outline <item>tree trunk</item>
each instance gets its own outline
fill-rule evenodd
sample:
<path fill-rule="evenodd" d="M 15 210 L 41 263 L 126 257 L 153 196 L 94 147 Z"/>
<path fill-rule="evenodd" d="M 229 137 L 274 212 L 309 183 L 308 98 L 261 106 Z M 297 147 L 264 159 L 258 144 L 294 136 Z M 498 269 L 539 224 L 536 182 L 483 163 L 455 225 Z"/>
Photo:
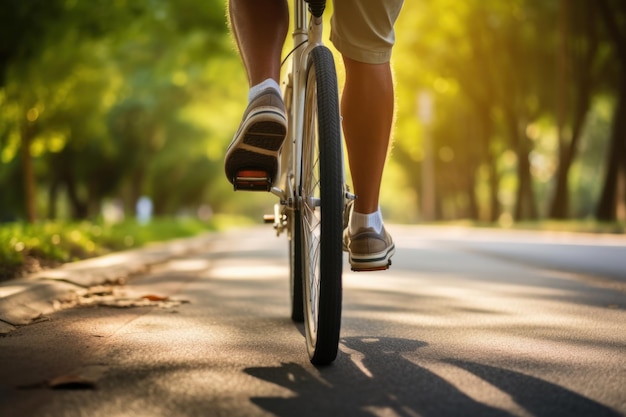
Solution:
<path fill-rule="evenodd" d="M 569 12 L 569 1 L 561 0 L 559 13 L 561 30 L 561 41 L 558 68 L 557 122 L 559 143 L 559 163 L 556 175 L 555 189 L 550 208 L 549 217 L 557 219 L 565 219 L 569 217 L 569 194 L 568 181 L 570 168 L 577 154 L 579 143 L 582 135 L 584 123 L 591 104 L 593 84 L 593 69 L 598 49 L 598 44 L 593 3 L 582 3 L 583 9 L 577 9 L 577 19 L 574 25 L 582 28 L 583 33 L 577 36 L 584 38 L 586 46 L 580 57 L 569 52 L 573 50 L 567 42 L 571 37 L 568 20 Z M 571 122 L 571 137 L 565 138 L 565 132 L 569 111 L 568 104 L 571 100 L 575 105 Z M 572 70 L 575 74 L 573 84 L 575 88 L 570 95 L 571 76 Z"/>
<path fill-rule="evenodd" d="M 490 108 L 484 105 L 484 109 L 479 113 L 480 125 L 480 134 L 482 138 L 484 157 L 484 162 L 487 164 L 489 176 L 488 185 L 489 183 L 489 214 L 488 221 L 495 222 L 499 219 L 500 213 L 500 205 L 498 197 L 500 177 L 497 166 L 497 158 L 491 146 L 490 147 L 493 134 L 493 121 L 490 115 Z"/>
<path fill-rule="evenodd" d="M 26 213 L 26 218 L 29 223 L 34 223 L 36 220 L 36 183 L 31 152 L 30 151 L 32 136 L 32 126 L 28 120 L 24 120 L 21 131 L 21 158 L 23 174 L 25 203 Z"/>
<path fill-rule="evenodd" d="M 57 217 L 57 206 L 58 196 L 59 180 L 53 179 L 50 185 L 48 192 L 48 214 L 47 218 L 50 220 L 55 220 Z"/>
<path fill-rule="evenodd" d="M 500 214 L 500 205 L 498 197 L 499 189 L 499 183 L 500 177 L 497 169 L 496 158 L 490 150 L 488 158 L 489 174 L 489 193 L 490 195 L 489 200 L 490 208 L 489 215 L 489 219 L 491 222 L 495 222 L 499 220 Z"/>
<path fill-rule="evenodd" d="M 556 187 L 549 214 L 551 218 L 560 219 L 565 219 L 569 217 L 569 193 L 568 182 L 570 169 L 576 155 L 582 134 L 585 119 L 591 104 L 591 85 L 579 83 L 579 100 L 578 107 L 574 116 L 572 134 L 569 144 L 561 137 L 559 148 L 559 165 L 557 171 Z"/>
<path fill-rule="evenodd" d="M 468 199 L 467 216 L 471 219 L 476 221 L 480 219 L 478 203 L 476 196 L 476 175 L 473 175 L 469 180 L 468 189 L 467 194 L 468 192 Z"/>
<path fill-rule="evenodd" d="M 617 220 L 617 208 L 618 188 L 620 171 L 623 172 L 625 168 L 624 155 L 626 152 L 626 82 L 622 82 L 616 108 L 613 117 L 613 123 L 610 143 L 607 158 L 607 169 L 599 202 L 597 207 L 596 214 L 597 219 L 603 221 L 613 221 Z"/>
<path fill-rule="evenodd" d="M 523 220 L 536 220 L 538 216 L 535 198 L 532 183 L 532 177 L 530 171 L 529 151 L 526 146 L 521 145 L 516 151 L 518 161 L 517 162 L 518 188 L 514 217 L 516 221 Z"/>
<path fill-rule="evenodd" d="M 498 198 L 500 177 L 498 172 L 497 163 L 497 159 L 492 148 L 490 146 L 493 133 L 493 122 L 489 113 L 489 109 L 488 108 L 483 112 L 482 112 L 480 117 L 481 123 L 481 133 L 483 137 L 485 160 L 488 167 L 489 177 L 488 183 L 489 185 L 489 216 L 488 220 L 491 222 L 496 222 L 500 215 L 500 206 Z"/>
<path fill-rule="evenodd" d="M 619 177 L 626 169 L 626 125 L 626 80 L 623 75 L 626 70 L 626 34 L 617 23 L 626 16 L 626 5 L 622 2 L 617 2 L 618 8 L 612 10 L 607 0 L 598 0 L 597 4 L 609 35 L 613 41 L 613 45 L 619 64 L 621 76 L 619 80 L 617 103 L 613 118 L 611 140 L 607 157 L 607 170 L 600 199 L 596 211 L 596 217 L 602 221 L 617 221 L 617 206 Z"/>
<path fill-rule="evenodd" d="M 556 113 L 559 149 L 558 148 L 559 162 L 557 172 L 555 191 L 549 213 L 549 217 L 553 218 L 562 219 L 567 217 L 569 210 L 568 180 L 569 164 L 569 150 L 564 135 L 568 110 L 569 96 L 568 92 L 569 80 L 568 60 L 570 57 L 568 45 L 569 43 L 569 0 L 560 0 L 559 5 L 558 18 L 560 39 L 557 66 L 557 95 L 556 99 L 557 105 Z"/>
<path fill-rule="evenodd" d="M 530 152 L 529 140 L 520 130 L 519 125 L 519 121 L 513 109 L 505 109 L 505 115 L 513 148 L 517 158 L 517 170 L 518 186 L 516 194 L 516 200 L 514 212 L 514 218 L 516 221 L 525 220 L 536 220 L 538 215 L 534 193 L 532 185 L 532 178 L 530 170 L 530 162 L 529 158 Z"/>
<path fill-rule="evenodd" d="M 87 218 L 87 206 L 80 198 L 78 194 L 77 186 L 72 173 L 70 172 L 64 178 L 67 189 L 68 197 L 70 204 L 71 208 L 72 218 L 81 220 Z"/>
<path fill-rule="evenodd" d="M 93 190 L 97 189 L 94 187 L 89 190 L 87 200 L 87 210 L 86 210 L 88 218 L 93 218 L 97 217 L 100 212 L 102 208 L 102 204 L 101 199 L 99 194 Z"/>

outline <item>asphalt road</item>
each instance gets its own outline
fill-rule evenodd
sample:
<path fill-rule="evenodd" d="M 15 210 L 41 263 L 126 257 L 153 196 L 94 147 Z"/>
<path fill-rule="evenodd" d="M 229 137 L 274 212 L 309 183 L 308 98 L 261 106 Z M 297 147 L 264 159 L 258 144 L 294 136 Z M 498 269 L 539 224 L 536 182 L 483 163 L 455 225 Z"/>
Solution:
<path fill-rule="evenodd" d="M 626 238 L 620 237 L 391 226 L 398 249 L 390 271 L 363 274 L 345 271 L 342 337 L 339 357 L 332 366 L 316 368 L 308 362 L 301 328 L 288 320 L 287 242 L 274 236 L 270 227 L 228 233 L 217 238 L 201 253 L 170 261 L 133 280 L 126 287 L 100 287 L 80 299 L 68 300 L 66 308 L 0 337 L 0 416 L 282 416 L 407 416 L 626 416 Z"/>

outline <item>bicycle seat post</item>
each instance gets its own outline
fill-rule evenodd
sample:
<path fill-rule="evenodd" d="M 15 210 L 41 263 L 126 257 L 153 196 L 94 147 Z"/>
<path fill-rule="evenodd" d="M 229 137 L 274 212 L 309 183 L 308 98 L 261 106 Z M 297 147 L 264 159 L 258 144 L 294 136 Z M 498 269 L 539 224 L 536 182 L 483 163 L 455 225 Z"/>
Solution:
<path fill-rule="evenodd" d="M 309 50 L 318 45 L 322 45 L 323 25 L 323 21 L 322 16 L 325 5 L 325 1 L 309 1 L 309 10 L 311 13 L 311 17 L 308 23 L 308 48 Z"/>
<path fill-rule="evenodd" d="M 294 3 L 294 28 L 293 39 L 295 45 L 299 45 L 306 40 L 307 30 L 307 13 L 306 4 L 304 0 L 295 0 Z"/>

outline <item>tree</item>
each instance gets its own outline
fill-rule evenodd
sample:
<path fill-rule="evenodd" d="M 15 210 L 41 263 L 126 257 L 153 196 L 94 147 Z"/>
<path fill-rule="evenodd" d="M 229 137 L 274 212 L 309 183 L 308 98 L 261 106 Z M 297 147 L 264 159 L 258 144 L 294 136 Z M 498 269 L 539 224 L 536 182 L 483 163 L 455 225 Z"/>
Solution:
<path fill-rule="evenodd" d="M 558 169 L 556 174 L 555 189 L 550 207 L 549 216 L 556 219 L 565 219 L 569 217 L 569 194 L 568 181 L 570 168 L 576 156 L 583 131 L 584 122 L 590 108 L 594 91 L 597 87 L 600 67 L 599 40 L 597 29 L 596 3 L 581 0 L 573 1 L 559 0 L 559 41 L 557 71 L 556 119 L 559 143 L 558 154 Z"/>
<path fill-rule="evenodd" d="M 25 211 L 30 222 L 36 219 L 35 192 L 44 187 L 49 187 L 48 215 L 54 218 L 60 190 L 66 192 L 72 217 L 83 218 L 96 215 L 103 199 L 130 189 L 129 201 L 151 189 L 147 183 L 155 159 L 182 132 L 201 131 L 180 120 L 181 111 L 202 91 L 219 83 L 232 84 L 231 77 L 214 77 L 207 83 L 206 72 L 212 59 L 233 59 L 235 55 L 229 44 L 223 4 L 220 0 L 200 2 L 188 0 L 177 2 L 146 0 L 111 3 L 107 0 L 96 0 L 89 2 L 23 0 L 10 3 L 0 18 L 0 46 L 0 83 L 0 100 L 5 111 L 0 115 L 0 144 L 3 148 L 2 167 L 19 160 L 24 181 L 22 192 L 11 193 L 24 196 L 25 204 L 14 204 L 12 213 Z M 169 163 L 176 164 L 199 157 L 206 135 L 188 136 L 198 145 L 190 146 L 180 142 L 178 160 Z M 176 184 L 170 192 L 169 201 L 177 201 L 176 194 Z M 14 178 L 2 173 L 0 183 Z M 191 181 L 190 175 L 180 181 Z M 218 141 L 226 140 L 220 133 Z"/>
<path fill-rule="evenodd" d="M 61 51 L 65 52 L 69 42 L 74 42 L 70 49 L 89 39 L 101 38 L 113 27 L 121 27 L 135 16 L 136 6 L 125 8 L 120 2 L 113 5 L 103 0 L 76 3 L 59 0 L 42 1 L 38 0 L 26 0 L 18 2 L 10 2 L 4 7 L 0 24 L 0 87 L 8 91 L 7 96 L 18 109 L 12 121 L 13 126 L 10 130 L 18 132 L 22 171 L 23 172 L 26 219 L 32 223 L 36 218 L 35 195 L 36 183 L 32 149 L 38 135 L 46 135 L 46 126 L 40 119 L 40 114 L 47 109 L 50 114 L 50 104 L 56 94 L 55 89 L 50 89 L 51 84 L 63 83 L 73 72 L 73 60 L 66 61 L 58 60 L 55 54 Z M 62 65 L 66 64 L 62 75 L 48 69 L 46 65 L 51 62 Z M 74 54 L 77 62 L 80 55 Z"/>
<path fill-rule="evenodd" d="M 609 150 L 607 156 L 607 169 L 600 199 L 596 212 L 597 219 L 605 221 L 613 221 L 617 220 L 618 188 L 621 179 L 622 184 L 626 182 L 626 80 L 624 76 L 626 72 L 626 4 L 620 1 L 599 0 L 597 4 L 609 37 L 612 43 L 618 70 L 615 81 L 616 87 L 616 104 L 613 117 L 613 122 Z M 625 200 L 622 204 L 626 204 Z"/>
<path fill-rule="evenodd" d="M 539 214 L 534 189 L 534 180 L 531 170 L 530 156 L 535 144 L 528 136 L 527 127 L 545 114 L 553 101 L 552 90 L 554 75 L 550 73 L 554 36 L 552 26 L 556 9 L 553 3 L 478 1 L 460 3 L 447 0 L 432 1 L 414 13 L 420 13 L 423 19 L 417 21 L 418 28 L 403 28 L 420 34 L 413 38 L 412 54 L 418 58 L 408 65 L 413 74 L 416 68 L 426 67 L 421 78 L 437 92 L 438 119 L 434 136 L 443 139 L 437 146 L 445 154 L 445 146 L 451 147 L 454 155 L 454 173 L 440 164 L 446 172 L 437 171 L 437 176 L 459 174 L 459 179 L 454 182 L 443 181 L 437 189 L 440 195 L 450 194 L 449 199 L 467 202 L 469 209 L 462 211 L 476 217 L 475 208 L 478 171 L 488 172 L 489 206 L 490 219 L 496 219 L 499 213 L 498 199 L 500 176 L 497 166 L 501 155 L 509 148 L 516 154 L 516 193 L 514 217 L 519 220 L 537 218 Z M 455 189 L 450 188 L 451 184 L 458 184 Z"/>

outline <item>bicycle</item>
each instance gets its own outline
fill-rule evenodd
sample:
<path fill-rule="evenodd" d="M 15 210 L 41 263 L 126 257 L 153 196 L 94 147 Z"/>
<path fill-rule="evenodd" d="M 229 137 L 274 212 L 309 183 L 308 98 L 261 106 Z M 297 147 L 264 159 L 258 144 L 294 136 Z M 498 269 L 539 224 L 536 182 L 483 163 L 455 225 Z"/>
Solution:
<path fill-rule="evenodd" d="M 294 322 L 304 322 L 306 343 L 310 361 L 318 366 L 333 362 L 337 356 L 341 323 L 344 213 L 347 202 L 354 197 L 346 187 L 336 71 L 332 52 L 322 43 L 323 16 L 326 0 L 294 0 L 293 13 L 293 48 L 283 63 L 291 58 L 291 66 L 283 83 L 283 95 L 288 118 L 287 136 L 283 144 L 280 161 L 280 178 L 270 178 L 262 172 L 240 172 L 234 182 L 235 189 L 269 191 L 280 199 L 274 207 L 274 214 L 265 216 L 265 222 L 273 223 L 278 235 L 286 231 L 289 243 L 291 317 Z"/>

